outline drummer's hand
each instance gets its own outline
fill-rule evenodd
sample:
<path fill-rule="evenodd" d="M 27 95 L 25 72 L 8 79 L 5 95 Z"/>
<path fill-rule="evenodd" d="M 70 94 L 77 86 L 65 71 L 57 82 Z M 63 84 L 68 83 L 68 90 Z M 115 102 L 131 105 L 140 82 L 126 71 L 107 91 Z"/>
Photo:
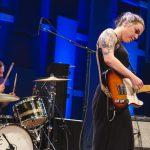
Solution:
<path fill-rule="evenodd" d="M 17 95 L 13 92 L 12 92 L 8 94 L 11 94 L 9 95 L 15 96 Z"/>
<path fill-rule="evenodd" d="M 5 88 L 5 86 L 2 82 L 2 84 L 0 84 L 0 93 L 3 93 Z"/>
<path fill-rule="evenodd" d="M 9 103 L 10 102 L 3 102 L 2 104 L 2 108 L 7 106 Z"/>

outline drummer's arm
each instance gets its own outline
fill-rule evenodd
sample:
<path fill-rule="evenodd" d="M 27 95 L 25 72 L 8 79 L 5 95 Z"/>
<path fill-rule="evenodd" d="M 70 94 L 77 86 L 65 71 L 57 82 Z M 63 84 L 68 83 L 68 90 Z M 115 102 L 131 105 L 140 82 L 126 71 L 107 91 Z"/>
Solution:
<path fill-rule="evenodd" d="M 10 102 L 3 102 L 1 106 L 1 108 L 2 108 L 6 107 L 9 103 Z"/>
<path fill-rule="evenodd" d="M 2 82 L 2 84 L 0 84 L 0 93 L 3 93 L 5 88 L 5 86 Z"/>
<path fill-rule="evenodd" d="M 5 86 L 2 82 L 2 84 L 0 84 L 0 93 L 3 93 L 5 88 Z M 3 108 L 8 105 L 8 102 L 5 102 L 1 103 L 0 109 L 1 108 Z"/>
<path fill-rule="evenodd" d="M 12 92 L 8 94 L 11 94 L 9 95 L 15 96 L 17 95 L 13 92 Z"/>

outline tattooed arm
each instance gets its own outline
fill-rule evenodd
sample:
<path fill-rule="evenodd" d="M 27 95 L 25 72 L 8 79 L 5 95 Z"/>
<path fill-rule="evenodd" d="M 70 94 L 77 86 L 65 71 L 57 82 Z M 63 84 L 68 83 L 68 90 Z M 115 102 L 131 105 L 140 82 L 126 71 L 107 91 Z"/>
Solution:
<path fill-rule="evenodd" d="M 117 42 L 117 38 L 113 30 L 112 29 L 108 29 L 104 31 L 100 36 L 98 40 L 98 48 L 99 46 L 102 50 L 103 55 L 105 63 L 110 67 L 112 68 L 121 74 L 125 77 L 130 79 L 133 85 L 137 90 L 138 87 L 138 89 L 142 87 L 143 85 L 143 83 L 141 79 L 140 79 L 136 76 L 120 62 L 114 55 L 114 51 L 116 42 Z"/>

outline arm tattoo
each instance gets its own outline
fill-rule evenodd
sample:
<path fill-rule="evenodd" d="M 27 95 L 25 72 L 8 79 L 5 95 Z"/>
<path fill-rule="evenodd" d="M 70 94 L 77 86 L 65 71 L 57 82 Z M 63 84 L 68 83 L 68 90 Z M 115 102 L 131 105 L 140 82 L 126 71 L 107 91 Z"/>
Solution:
<path fill-rule="evenodd" d="M 103 32 L 100 38 L 101 46 L 102 50 L 104 48 L 107 50 L 103 51 L 103 55 L 106 55 L 113 51 L 113 50 L 115 46 L 116 41 L 116 37 L 115 37 L 114 33 L 111 32 L 113 31 L 107 30 Z"/>
<path fill-rule="evenodd" d="M 111 52 L 113 51 L 109 49 L 105 52 L 103 52 L 103 55 L 106 55 L 110 53 Z"/>

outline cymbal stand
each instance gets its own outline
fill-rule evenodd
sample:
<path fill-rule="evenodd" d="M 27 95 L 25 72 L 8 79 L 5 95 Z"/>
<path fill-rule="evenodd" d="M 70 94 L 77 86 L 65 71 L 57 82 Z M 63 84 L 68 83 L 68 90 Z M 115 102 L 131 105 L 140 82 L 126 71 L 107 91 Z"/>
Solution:
<path fill-rule="evenodd" d="M 43 84 L 46 91 L 47 91 L 48 95 L 48 104 L 49 102 L 48 110 L 47 115 L 48 113 L 48 118 L 49 124 L 48 128 L 51 128 L 52 131 L 53 127 L 53 120 L 55 116 L 55 110 L 57 111 L 58 115 L 59 115 L 62 122 L 62 124 L 61 128 L 65 130 L 66 134 L 67 138 L 66 136 L 67 144 L 67 150 L 68 150 L 68 134 L 71 135 L 71 132 L 66 123 L 61 112 L 55 103 L 56 89 L 56 83 L 57 82 L 53 81 L 49 83 L 48 88 L 45 82 L 44 84 Z M 52 146 L 53 150 L 54 149 L 52 142 L 50 141 L 49 134 L 50 133 L 49 131 L 47 135 L 44 130 L 43 128 L 43 131 L 48 141 L 48 143 L 49 145 L 47 146 Z"/>
<path fill-rule="evenodd" d="M 56 82 L 52 81 L 54 82 L 50 82 L 49 89 L 47 87 L 46 82 L 44 86 L 44 87 L 48 94 L 48 103 L 49 103 L 47 112 L 48 116 L 48 120 L 49 124 L 47 128 L 52 130 L 53 126 L 52 127 L 55 111 L 55 103 L 56 89 Z M 43 132 L 46 137 L 48 141 L 48 148 L 51 147 L 54 149 L 52 150 L 56 150 L 54 146 L 49 137 L 49 133 L 50 133 L 49 131 L 47 135 L 46 133 L 43 128 Z"/>
<path fill-rule="evenodd" d="M 55 102 L 56 88 L 56 82 L 51 82 L 49 90 L 48 89 L 45 83 L 45 88 L 50 98 L 49 99 L 49 103 L 52 105 L 48 107 L 52 108 L 51 109 L 51 110 L 50 112 L 50 108 L 48 113 L 49 115 L 51 111 L 51 118 L 48 120 L 52 121 L 52 125 L 53 124 L 53 120 L 55 116 L 53 115 L 55 115 L 55 111 L 57 112 L 59 116 L 62 123 L 61 129 L 62 129 L 64 130 L 66 134 L 67 146 L 67 150 L 68 150 L 68 139 L 69 141 L 68 136 L 69 134 L 71 137 L 71 132 L 64 118 L 63 119 L 63 115 L 62 113 L 58 107 Z M 54 127 L 52 126 L 51 126 L 52 128 Z"/>
<path fill-rule="evenodd" d="M 49 117 L 49 121 L 51 118 L 54 118 L 55 110 L 55 103 L 56 89 L 56 82 L 52 81 L 54 82 L 50 82 L 49 91 L 46 85 L 45 86 L 46 91 L 47 89 L 48 97 L 49 106 L 48 109 L 48 114 L 50 118 Z"/>

